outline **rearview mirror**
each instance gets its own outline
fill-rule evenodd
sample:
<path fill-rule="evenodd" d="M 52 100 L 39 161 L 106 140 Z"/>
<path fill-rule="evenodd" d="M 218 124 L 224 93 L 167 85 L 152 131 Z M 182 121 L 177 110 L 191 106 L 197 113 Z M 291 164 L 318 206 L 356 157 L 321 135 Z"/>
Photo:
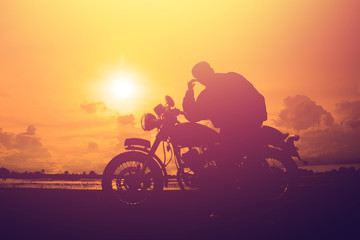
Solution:
<path fill-rule="evenodd" d="M 165 111 L 165 107 L 161 104 L 159 104 L 153 109 L 156 114 L 160 117 Z"/>
<path fill-rule="evenodd" d="M 173 106 L 175 105 L 173 100 L 170 96 L 166 95 L 168 96 L 165 96 L 165 100 L 167 105 L 171 107 L 175 107 Z"/>

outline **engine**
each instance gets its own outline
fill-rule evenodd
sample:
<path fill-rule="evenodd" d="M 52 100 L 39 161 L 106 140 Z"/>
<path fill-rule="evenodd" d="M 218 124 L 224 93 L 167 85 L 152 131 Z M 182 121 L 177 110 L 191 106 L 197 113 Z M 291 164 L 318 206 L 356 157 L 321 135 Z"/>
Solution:
<path fill-rule="evenodd" d="M 193 171 L 196 172 L 198 171 L 205 165 L 206 161 L 205 161 L 202 153 L 200 153 L 198 149 L 194 148 L 190 148 L 189 150 L 181 155 L 184 165 L 185 168 L 189 168 Z"/>

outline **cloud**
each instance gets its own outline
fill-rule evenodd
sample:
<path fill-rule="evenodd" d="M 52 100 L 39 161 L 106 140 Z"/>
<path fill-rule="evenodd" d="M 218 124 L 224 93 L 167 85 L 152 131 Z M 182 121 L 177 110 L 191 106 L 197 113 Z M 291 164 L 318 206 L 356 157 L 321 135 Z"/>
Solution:
<path fill-rule="evenodd" d="M 133 114 L 129 114 L 131 115 L 121 115 L 117 117 L 117 121 L 119 125 L 125 125 L 123 126 L 129 125 L 134 126 L 135 124 L 135 118 Z"/>
<path fill-rule="evenodd" d="M 11 154 L 6 157 L 5 160 L 24 160 L 32 158 L 38 158 L 49 157 L 50 155 L 47 149 L 43 147 L 39 136 L 36 135 L 36 129 L 34 125 L 29 125 L 26 131 L 18 134 L 6 132 L 4 132 L 0 128 L 0 143 L 3 147 L 3 150 L 7 151 L 11 151 L 17 154 Z"/>
<path fill-rule="evenodd" d="M 25 132 L 19 133 L 5 132 L 0 128 L 0 163 L 3 165 L 9 166 L 9 168 L 23 168 L 27 167 L 27 170 L 34 169 L 34 168 L 38 170 L 44 168 L 44 166 L 51 156 L 47 148 L 43 147 L 40 137 L 36 133 L 36 126 L 30 125 Z"/>
<path fill-rule="evenodd" d="M 290 98 L 290 96 L 284 99 L 285 110 L 284 108 L 279 115 L 279 119 L 274 122 L 278 126 L 289 128 L 296 130 L 304 130 L 313 127 L 326 126 L 330 126 L 334 123 L 334 119 L 332 115 L 321 106 L 317 104 L 308 97 L 302 95 L 298 95 Z"/>
<path fill-rule="evenodd" d="M 4 147 L 2 148 L 8 149 L 12 147 L 14 140 L 15 133 L 14 135 L 14 133 L 4 132 L 3 131 L 1 127 L 0 130 L 0 144 Z"/>
<path fill-rule="evenodd" d="M 359 129 L 360 127 L 360 101 L 345 101 L 340 103 L 336 104 L 336 111 L 335 109 L 336 114 L 337 114 L 342 117 L 341 125 L 342 125 L 351 129 Z"/>
<path fill-rule="evenodd" d="M 91 103 L 85 103 L 81 105 L 81 109 L 82 109 L 88 113 L 91 114 L 98 112 L 103 112 L 107 110 L 107 109 L 106 105 L 102 102 L 93 102 Z"/>
<path fill-rule="evenodd" d="M 36 151 L 42 149 L 42 144 L 39 137 L 37 136 L 36 135 L 36 130 L 35 126 L 31 125 L 30 124 L 25 132 L 17 134 L 15 138 L 15 142 L 14 147 L 19 149 L 26 150 Z"/>
<path fill-rule="evenodd" d="M 89 134 L 83 135 L 79 135 L 76 137 L 66 138 L 67 142 L 65 148 L 64 146 L 58 149 L 53 155 L 52 159 L 60 164 L 59 165 L 58 172 L 63 172 L 67 170 L 71 172 L 80 173 L 84 171 L 88 172 L 93 170 L 97 173 L 102 173 L 102 172 L 109 161 L 117 155 L 125 151 L 124 146 L 124 140 L 127 138 L 143 138 L 151 140 L 151 133 L 145 132 L 139 127 L 137 127 L 135 123 L 136 119 L 133 115 L 125 115 L 123 116 L 117 116 L 117 118 L 113 118 L 114 123 L 116 123 L 116 128 L 108 134 L 101 135 L 101 133 L 94 135 Z"/>
<path fill-rule="evenodd" d="M 125 151 L 124 146 L 124 140 L 127 138 L 143 138 L 152 141 L 157 131 L 149 132 L 145 132 L 134 123 L 138 121 L 133 115 L 118 115 L 106 116 L 107 128 L 94 128 L 98 130 L 89 132 L 89 127 L 85 124 L 77 124 L 70 129 L 77 129 L 71 132 L 71 136 L 63 137 L 61 135 L 54 138 L 47 139 L 45 148 L 43 142 L 38 134 L 35 126 L 29 125 L 26 130 L 19 133 L 10 132 L 0 129 L 0 166 L 5 167 L 10 170 L 22 172 L 27 171 L 39 171 L 43 169 L 48 173 L 60 173 L 67 171 L 77 173 L 88 172 L 92 170 L 98 173 L 102 173 L 106 165 L 115 156 Z M 100 121 L 106 117 L 103 116 L 97 116 Z M 86 116 L 91 119 L 91 114 Z"/>
<path fill-rule="evenodd" d="M 91 124 L 88 126 L 86 124 L 75 125 L 77 131 L 72 132 L 69 136 L 61 137 L 57 138 L 62 144 L 51 147 L 51 160 L 55 165 L 53 172 L 62 172 L 67 171 L 77 173 L 93 171 L 100 173 L 102 172 L 109 161 L 117 155 L 125 151 L 124 146 L 124 139 L 134 137 L 150 139 L 149 134 L 136 125 L 137 120 L 132 114 L 128 115 L 120 115 L 108 108 L 107 111 L 108 115 L 100 115 L 96 117 L 96 124 L 100 121 L 102 123 L 99 129 L 98 125 L 94 125 L 94 130 Z M 88 119 L 96 116 L 88 115 L 86 116 Z M 107 125 L 104 128 L 102 125 Z"/>
<path fill-rule="evenodd" d="M 88 152 L 97 152 L 99 151 L 99 147 L 97 143 L 92 141 L 88 142 L 88 149 L 87 147 Z"/>
<path fill-rule="evenodd" d="M 143 138 L 148 140 L 152 140 L 154 136 L 151 136 L 155 133 L 153 132 L 145 131 L 140 127 L 138 127 L 135 123 L 135 118 L 131 113 L 130 115 L 126 115 L 118 116 L 117 120 L 118 124 L 118 130 L 119 132 L 117 138 L 118 142 L 117 147 L 120 148 L 124 148 L 124 142 L 126 138 Z"/>
<path fill-rule="evenodd" d="M 311 163 L 327 163 L 356 162 L 360 161 L 360 150 L 359 146 L 360 138 L 360 102 L 358 101 L 337 103 L 334 114 L 340 122 L 335 122 L 332 114 L 306 96 L 298 96 L 292 97 L 287 97 L 284 101 L 285 109 L 280 112 L 278 119 L 274 121 L 276 125 L 292 133 L 294 132 L 300 135 L 300 141 L 298 144 L 300 153 L 304 158 L 311 159 Z"/>

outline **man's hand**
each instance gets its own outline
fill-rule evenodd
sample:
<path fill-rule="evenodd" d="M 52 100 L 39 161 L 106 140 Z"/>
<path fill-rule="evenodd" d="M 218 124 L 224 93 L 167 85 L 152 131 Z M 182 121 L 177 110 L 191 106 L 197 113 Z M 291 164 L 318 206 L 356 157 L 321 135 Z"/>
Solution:
<path fill-rule="evenodd" d="M 187 83 L 188 87 L 188 90 L 193 90 L 195 83 L 194 82 L 198 81 L 195 79 L 193 79 L 191 80 Z"/>

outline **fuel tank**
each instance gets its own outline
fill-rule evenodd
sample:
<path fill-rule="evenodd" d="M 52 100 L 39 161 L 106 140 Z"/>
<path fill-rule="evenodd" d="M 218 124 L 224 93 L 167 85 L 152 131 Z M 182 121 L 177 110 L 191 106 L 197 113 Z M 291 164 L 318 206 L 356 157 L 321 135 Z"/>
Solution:
<path fill-rule="evenodd" d="M 180 123 L 173 127 L 170 132 L 170 138 L 173 144 L 177 145 L 181 147 L 188 147 L 205 146 L 214 144 L 219 142 L 219 134 L 214 130 L 204 125 L 198 123 L 188 122 Z"/>

